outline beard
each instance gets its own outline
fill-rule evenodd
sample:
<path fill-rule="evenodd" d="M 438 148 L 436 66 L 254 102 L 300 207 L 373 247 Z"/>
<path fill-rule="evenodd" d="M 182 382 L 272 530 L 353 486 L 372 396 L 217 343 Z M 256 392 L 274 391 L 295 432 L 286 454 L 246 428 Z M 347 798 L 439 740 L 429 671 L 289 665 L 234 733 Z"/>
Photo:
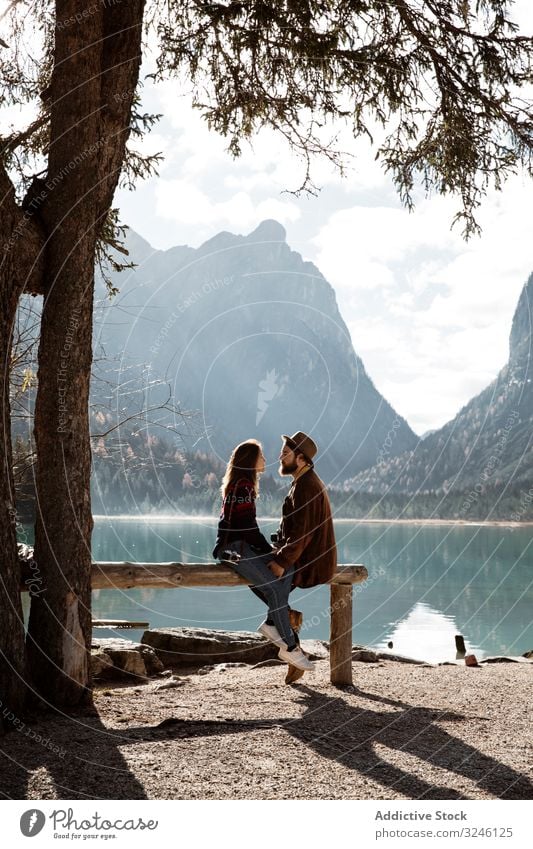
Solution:
<path fill-rule="evenodd" d="M 297 462 L 289 463 L 285 463 L 281 460 L 278 472 L 281 476 L 293 474 L 297 469 Z"/>

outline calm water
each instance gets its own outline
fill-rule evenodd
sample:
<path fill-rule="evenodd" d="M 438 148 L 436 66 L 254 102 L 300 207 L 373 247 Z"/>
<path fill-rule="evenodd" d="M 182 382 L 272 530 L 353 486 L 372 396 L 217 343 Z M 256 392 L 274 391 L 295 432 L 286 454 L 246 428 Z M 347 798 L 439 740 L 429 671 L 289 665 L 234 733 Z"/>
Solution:
<path fill-rule="evenodd" d="M 396 652 L 434 661 L 455 659 L 454 634 L 464 634 L 467 647 L 480 656 L 488 654 L 521 654 L 533 647 L 533 528 L 515 529 L 496 527 L 374 524 L 340 521 L 335 524 L 340 562 L 363 563 L 369 571 L 369 581 L 354 588 L 354 642 L 384 649 L 391 640 Z M 232 588 L 102 590 L 93 592 L 93 617 L 147 621 L 151 627 L 189 626 L 222 628 L 230 630 L 254 630 L 262 619 L 264 607 L 245 586 Z M 92 552 L 95 560 L 210 562 L 217 520 L 155 519 L 148 516 L 124 519 L 96 518 Z M 328 588 L 319 587 L 291 593 L 291 605 L 303 611 L 306 628 L 303 638 L 329 638 Z M 276 522 L 261 521 L 261 525 L 266 534 L 276 529 Z M 143 632 L 121 631 L 119 635 L 137 640 Z M 110 632 L 98 628 L 97 635 L 110 636 Z"/>

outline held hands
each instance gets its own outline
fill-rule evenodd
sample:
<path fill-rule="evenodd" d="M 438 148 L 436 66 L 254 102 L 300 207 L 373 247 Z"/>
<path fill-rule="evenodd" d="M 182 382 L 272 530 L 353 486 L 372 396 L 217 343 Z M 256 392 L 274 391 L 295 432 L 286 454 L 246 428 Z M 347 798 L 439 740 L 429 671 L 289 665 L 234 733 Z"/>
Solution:
<path fill-rule="evenodd" d="M 270 569 L 277 578 L 282 577 L 285 573 L 285 571 L 276 561 L 272 560 L 267 564 Z"/>

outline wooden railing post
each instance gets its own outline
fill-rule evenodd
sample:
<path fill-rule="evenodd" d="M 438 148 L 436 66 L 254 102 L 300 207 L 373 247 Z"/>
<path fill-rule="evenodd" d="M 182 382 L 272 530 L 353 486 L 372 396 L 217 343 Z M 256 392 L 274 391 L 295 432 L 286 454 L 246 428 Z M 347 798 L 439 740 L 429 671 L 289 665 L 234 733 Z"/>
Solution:
<path fill-rule="evenodd" d="M 330 679 L 333 684 L 340 685 L 352 685 L 352 584 L 332 583 L 330 587 Z"/>

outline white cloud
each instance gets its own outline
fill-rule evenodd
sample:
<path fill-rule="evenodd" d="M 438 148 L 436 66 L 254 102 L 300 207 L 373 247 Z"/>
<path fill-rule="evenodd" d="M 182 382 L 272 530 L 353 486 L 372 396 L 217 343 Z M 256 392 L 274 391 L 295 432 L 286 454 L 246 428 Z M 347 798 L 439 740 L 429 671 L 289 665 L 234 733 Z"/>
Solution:
<path fill-rule="evenodd" d="M 514 0 L 509 17 L 513 20 L 520 24 L 522 35 L 533 35 L 533 10 L 531 0 Z"/>
<path fill-rule="evenodd" d="M 511 321 L 521 289 L 533 267 L 533 245 L 529 211 L 531 186 L 514 177 L 501 192 L 489 194 L 480 213 L 483 230 L 481 238 L 473 238 L 467 243 L 450 229 L 455 203 L 451 198 L 436 198 L 421 201 L 412 215 L 397 206 L 351 206 L 333 213 L 314 238 L 317 265 L 336 289 L 339 307 L 349 327 L 354 345 L 377 387 L 414 428 L 431 429 L 446 423 L 469 399 L 492 380 L 507 359 Z"/>
<path fill-rule="evenodd" d="M 316 260 L 323 272 L 338 290 L 354 285 L 360 288 L 373 288 L 373 282 L 368 282 L 365 275 L 357 273 L 355 283 L 353 271 L 371 266 L 373 270 L 372 279 L 379 285 L 393 274 L 399 265 L 408 261 L 421 249 L 444 252 L 460 245 L 459 237 L 450 233 L 448 227 L 442 225 L 446 220 L 445 202 L 437 198 L 434 203 L 424 202 L 418 213 L 411 214 L 401 207 L 370 206 L 353 206 L 334 213 L 312 242 L 317 246 Z M 346 282 L 348 269 L 350 269 L 350 283 Z M 416 262 L 411 265 L 416 270 Z"/>
<path fill-rule="evenodd" d="M 212 236 L 216 228 L 239 232 L 252 230 L 265 218 L 274 218 L 284 223 L 296 220 L 300 214 L 298 208 L 290 202 L 267 199 L 255 205 L 250 195 L 245 192 L 237 192 L 224 201 L 215 202 L 203 191 L 187 180 L 178 179 L 159 182 L 156 192 L 156 214 L 177 224 L 184 224 L 197 227 L 196 245 Z"/>

